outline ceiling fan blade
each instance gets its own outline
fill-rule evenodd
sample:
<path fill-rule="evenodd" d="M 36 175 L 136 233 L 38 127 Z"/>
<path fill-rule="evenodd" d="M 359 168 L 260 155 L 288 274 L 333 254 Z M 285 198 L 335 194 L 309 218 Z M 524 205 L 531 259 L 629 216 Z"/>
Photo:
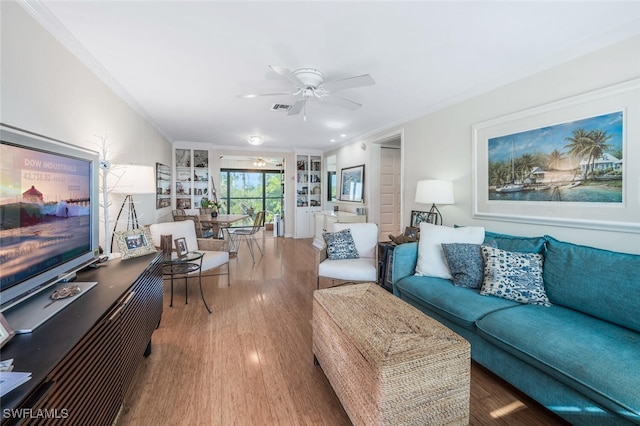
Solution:
<path fill-rule="evenodd" d="M 336 91 L 359 87 L 375 84 L 375 80 L 368 74 L 336 80 L 329 81 L 325 81 L 323 84 L 324 89 L 331 91 Z"/>
<path fill-rule="evenodd" d="M 272 70 L 290 82 L 290 83 L 299 88 L 305 87 L 305 84 L 291 71 L 287 67 L 283 67 L 268 65 Z"/>
<path fill-rule="evenodd" d="M 291 93 L 289 92 L 277 92 L 275 93 L 268 93 L 256 94 L 252 94 L 238 95 L 238 97 L 243 98 L 253 98 L 257 97 L 270 96 L 291 95 Z"/>
<path fill-rule="evenodd" d="M 297 101 L 296 101 L 292 107 L 287 114 L 288 116 L 295 115 L 299 114 L 302 110 L 306 102 L 306 99 L 301 99 Z"/>
<path fill-rule="evenodd" d="M 343 97 L 332 95 L 328 95 L 320 100 L 325 103 L 342 107 L 349 110 L 358 110 L 363 105 L 352 100 Z"/>

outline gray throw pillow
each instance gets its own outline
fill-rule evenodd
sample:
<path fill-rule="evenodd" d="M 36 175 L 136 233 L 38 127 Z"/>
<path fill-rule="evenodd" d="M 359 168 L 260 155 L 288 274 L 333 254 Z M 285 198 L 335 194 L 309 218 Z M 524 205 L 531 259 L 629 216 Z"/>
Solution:
<path fill-rule="evenodd" d="M 356 248 L 350 229 L 348 228 L 337 232 L 325 232 L 323 235 L 327 248 L 327 255 L 330 260 L 351 259 L 359 258 L 359 254 Z"/>
<path fill-rule="evenodd" d="M 457 286 L 469 288 L 481 288 L 484 276 L 484 263 L 480 244 L 460 243 L 443 243 L 442 248 L 452 276 L 453 284 Z M 492 247 L 497 247 L 495 240 L 490 240 L 485 244 Z"/>

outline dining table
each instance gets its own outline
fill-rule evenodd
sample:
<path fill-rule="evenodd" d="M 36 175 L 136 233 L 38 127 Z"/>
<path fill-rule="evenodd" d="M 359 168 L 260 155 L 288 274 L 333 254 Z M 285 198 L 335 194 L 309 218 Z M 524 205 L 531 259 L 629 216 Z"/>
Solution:
<path fill-rule="evenodd" d="M 211 225 L 215 237 L 223 239 L 228 239 L 228 251 L 231 253 L 235 253 L 237 249 L 234 239 L 231 234 L 227 232 L 225 234 L 224 230 L 232 226 L 245 225 L 244 222 L 251 218 L 246 214 L 219 214 L 215 217 L 213 217 L 209 214 L 203 214 L 199 215 L 200 223 Z M 247 222 L 246 225 L 249 226 L 253 223 Z"/>

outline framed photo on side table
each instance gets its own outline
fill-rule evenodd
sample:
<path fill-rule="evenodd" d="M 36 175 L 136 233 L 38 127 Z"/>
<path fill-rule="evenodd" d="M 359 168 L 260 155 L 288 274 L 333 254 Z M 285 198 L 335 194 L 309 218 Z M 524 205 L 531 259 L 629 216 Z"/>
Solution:
<path fill-rule="evenodd" d="M 404 236 L 407 237 L 412 238 L 419 239 L 420 232 L 420 228 L 418 227 L 405 227 Z"/>
<path fill-rule="evenodd" d="M 123 260 L 144 255 L 156 253 L 157 251 L 153 244 L 153 242 L 148 228 L 140 228 L 115 233 L 115 239 L 120 253 Z"/>
<path fill-rule="evenodd" d="M 425 222 L 429 223 L 434 224 L 435 222 L 436 215 L 431 213 L 427 211 L 411 211 L 411 227 L 415 227 L 419 228 L 421 222 Z"/>
<path fill-rule="evenodd" d="M 188 249 L 186 241 L 187 240 L 183 237 L 174 240 L 176 250 L 178 257 L 183 257 L 188 253 Z"/>

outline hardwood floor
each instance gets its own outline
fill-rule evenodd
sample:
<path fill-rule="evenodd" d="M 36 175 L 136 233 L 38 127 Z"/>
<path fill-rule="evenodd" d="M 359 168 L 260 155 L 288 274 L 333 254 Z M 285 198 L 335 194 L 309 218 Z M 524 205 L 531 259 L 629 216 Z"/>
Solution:
<path fill-rule="evenodd" d="M 265 254 L 253 264 L 246 245 L 241 246 L 239 255 L 231 259 L 231 286 L 226 286 L 226 277 L 203 277 L 205 296 L 214 313 L 208 314 L 202 302 L 196 281 L 189 282 L 189 304 L 184 305 L 184 284 L 176 284 L 173 308 L 169 307 L 168 283 L 165 282 L 165 305 L 162 321 L 152 338 L 152 355 L 141 362 L 117 425 L 280 425 L 350 425 L 349 420 L 320 368 L 314 365 L 311 347 L 311 325 L 312 297 L 316 284 L 311 241 L 270 237 L 270 233 L 260 240 Z M 564 424 L 560 419 L 477 365 L 472 363 L 471 408 L 470 425 L 549 425 Z"/>

